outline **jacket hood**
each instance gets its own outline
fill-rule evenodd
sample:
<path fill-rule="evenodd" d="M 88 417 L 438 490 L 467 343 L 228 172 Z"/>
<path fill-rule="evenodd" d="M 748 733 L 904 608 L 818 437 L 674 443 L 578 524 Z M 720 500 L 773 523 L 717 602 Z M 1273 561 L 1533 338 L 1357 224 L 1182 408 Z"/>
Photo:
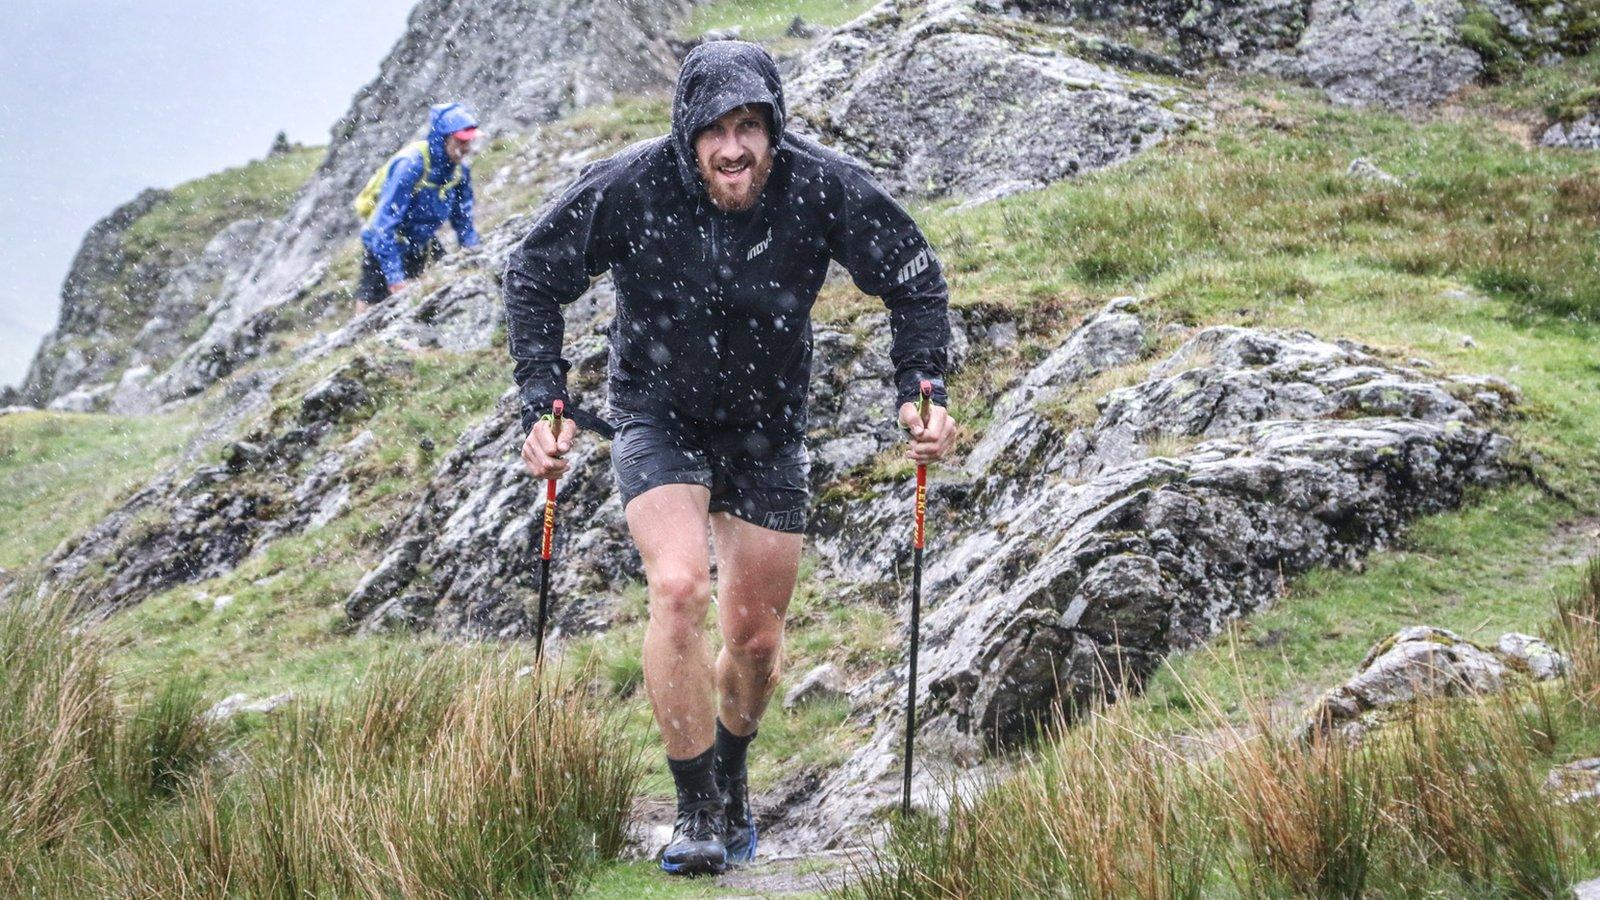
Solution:
<path fill-rule="evenodd" d="M 449 135 L 466 128 L 476 127 L 478 123 L 477 117 L 462 104 L 453 102 L 433 105 L 430 109 L 428 123 L 429 129 L 427 138 L 432 165 L 429 179 L 439 183 L 446 179 L 435 176 L 447 176 L 454 166 L 445 151 L 445 140 Z"/>
<path fill-rule="evenodd" d="M 762 48 L 752 43 L 728 40 L 708 42 L 695 47 L 684 61 L 677 82 L 673 106 L 671 137 L 684 186 L 692 193 L 704 192 L 693 144 L 696 133 L 728 111 L 747 104 L 763 104 L 770 109 L 771 145 L 775 151 L 783 136 L 786 114 L 780 75 L 772 57 Z"/>

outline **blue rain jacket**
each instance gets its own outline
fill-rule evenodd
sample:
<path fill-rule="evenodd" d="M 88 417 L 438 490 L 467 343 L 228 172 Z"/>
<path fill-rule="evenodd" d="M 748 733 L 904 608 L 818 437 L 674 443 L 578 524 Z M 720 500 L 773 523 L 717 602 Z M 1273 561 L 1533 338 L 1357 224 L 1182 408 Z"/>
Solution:
<path fill-rule="evenodd" d="M 474 198 L 469 167 L 462 162 L 460 182 L 448 190 L 428 189 L 414 190 L 423 173 L 422 153 L 415 150 L 399 155 L 393 160 L 375 212 L 361 232 L 363 242 L 376 258 L 389 285 L 404 281 L 401 243 L 416 247 L 425 247 L 445 220 L 449 220 L 462 247 L 473 247 L 480 243 L 473 221 Z M 452 180 L 453 166 L 445 150 L 445 139 L 454 132 L 477 125 L 476 120 L 460 103 L 438 104 L 430 109 L 428 141 L 431 169 L 426 180 L 441 186 Z"/>

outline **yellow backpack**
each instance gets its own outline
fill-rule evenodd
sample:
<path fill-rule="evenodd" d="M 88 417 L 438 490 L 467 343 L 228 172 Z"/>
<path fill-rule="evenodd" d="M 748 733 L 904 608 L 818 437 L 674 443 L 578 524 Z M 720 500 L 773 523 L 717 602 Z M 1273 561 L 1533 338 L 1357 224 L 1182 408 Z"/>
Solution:
<path fill-rule="evenodd" d="M 363 222 L 370 220 L 376 209 L 390 170 L 396 160 L 414 151 L 421 151 L 423 173 L 411 190 L 413 195 L 424 189 L 437 190 L 441 201 L 445 201 L 447 193 L 462 181 L 462 168 L 459 164 L 452 167 L 451 179 L 441 185 L 426 180 L 431 168 L 430 150 L 426 141 L 419 141 L 405 147 L 384 163 L 374 172 L 354 201 L 354 209 Z"/>

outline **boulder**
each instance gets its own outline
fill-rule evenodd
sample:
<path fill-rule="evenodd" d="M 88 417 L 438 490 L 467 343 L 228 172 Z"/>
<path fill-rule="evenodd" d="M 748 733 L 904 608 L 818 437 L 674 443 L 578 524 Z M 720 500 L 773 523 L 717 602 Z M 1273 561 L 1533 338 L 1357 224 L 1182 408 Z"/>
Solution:
<path fill-rule="evenodd" d="M 1353 160 L 1347 170 L 1347 175 L 1355 180 L 1370 182 L 1387 187 L 1403 187 L 1405 183 L 1395 176 L 1385 171 L 1366 158 L 1362 157 Z"/>
<path fill-rule="evenodd" d="M 245 693 L 234 693 L 213 705 L 204 716 L 207 721 L 213 723 L 221 723 L 238 715 L 249 713 L 265 714 L 273 711 L 294 699 L 294 692 L 285 692 L 264 698 L 253 700 Z"/>
<path fill-rule="evenodd" d="M 1600 150 L 1600 113 L 1592 113 L 1571 121 L 1553 123 L 1546 128 L 1540 139 L 1540 144 L 1545 147 L 1581 150 Z"/>
<path fill-rule="evenodd" d="M 116 387 L 112 382 L 96 385 L 80 387 L 61 395 L 50 401 L 47 407 L 50 411 L 61 412 L 86 413 L 101 411 L 105 408 L 106 401 Z"/>
<path fill-rule="evenodd" d="M 927 799 L 953 774 L 996 750 L 1017 745 L 1058 715 L 1069 721 L 1103 700 L 1137 689 L 1168 652 L 1197 645 L 1232 620 L 1272 604 L 1290 579 L 1314 567 L 1353 564 L 1364 552 L 1390 545 L 1414 516 L 1460 504 L 1468 488 L 1505 479 L 1508 440 L 1478 427 L 1488 416 L 1469 399 L 1455 399 L 1447 376 L 1394 365 L 1369 348 L 1301 333 L 1216 326 L 1187 334 L 1178 348 L 1152 362 L 1133 304 L 1117 303 L 1080 324 L 1060 345 L 1083 348 L 1085 354 L 1049 354 L 1039 368 L 1107 349 L 1107 356 L 1082 369 L 1026 374 L 997 401 L 989 435 L 1012 435 L 993 447 L 985 436 L 959 472 L 939 472 L 930 487 L 919 727 L 928 759 L 915 775 L 914 794 Z M 785 838 L 816 847 L 848 839 L 843 823 L 866 821 L 897 804 L 905 669 L 902 665 L 865 680 L 851 690 L 852 707 L 874 727 L 873 737 L 843 765 L 798 787 L 783 825 Z M 910 562 L 899 525 L 910 515 L 912 492 L 906 483 L 875 485 L 871 496 L 841 500 L 811 544 L 830 578 L 902 599 Z M 1088 420 L 1051 421 L 1049 409 L 1080 391 L 1087 374 L 1126 372 L 1128 384 L 1097 399 Z M 1429 396 L 1435 402 L 1345 405 L 1344 392 L 1360 385 L 1401 385 L 1400 397 Z M 1480 687 L 1497 672 L 1520 678 L 1513 664 L 1485 651 L 1461 677 Z"/>
<path fill-rule="evenodd" d="M 1481 59 L 1463 40 L 1459 29 L 1467 10 L 1460 0 L 1311 0 L 1307 28 L 1290 54 L 1267 54 L 1259 64 L 1276 73 L 1305 80 L 1339 103 L 1396 107 L 1434 105 L 1477 79 L 1483 67 Z"/>
<path fill-rule="evenodd" d="M 1494 693 L 1521 677 L 1544 681 L 1565 674 L 1568 661 L 1545 641 L 1524 634 L 1508 633 L 1492 648 L 1481 647 L 1448 630 L 1425 626 L 1412 626 L 1373 647 L 1351 680 L 1324 695 L 1308 712 L 1302 734 L 1309 739 L 1335 734 L 1348 740 L 1358 740 L 1385 721 L 1387 711 L 1425 699 Z"/>
<path fill-rule="evenodd" d="M 1547 776 L 1545 787 L 1564 802 L 1571 803 L 1600 799 L 1600 758 L 1589 758 L 1554 767 Z"/>
<path fill-rule="evenodd" d="M 1567 674 L 1570 665 L 1567 658 L 1546 641 L 1529 635 L 1518 633 L 1508 633 L 1499 638 L 1495 650 L 1512 667 L 1536 680 L 1550 680 Z"/>
<path fill-rule="evenodd" d="M 992 199 L 1121 162 L 1183 128 L 1190 120 L 1181 91 L 1089 61 L 1090 50 L 1072 33 L 1040 22 L 1024 22 L 984 12 L 979 3 L 949 0 L 923 4 L 888 0 L 834 32 L 808 51 L 788 89 L 796 126 L 861 159 L 901 196 L 965 196 Z"/>
<path fill-rule="evenodd" d="M 841 699 L 846 696 L 847 687 L 843 674 L 831 662 L 816 666 L 810 671 L 784 695 L 783 704 L 784 709 L 791 709 L 810 703 Z"/>

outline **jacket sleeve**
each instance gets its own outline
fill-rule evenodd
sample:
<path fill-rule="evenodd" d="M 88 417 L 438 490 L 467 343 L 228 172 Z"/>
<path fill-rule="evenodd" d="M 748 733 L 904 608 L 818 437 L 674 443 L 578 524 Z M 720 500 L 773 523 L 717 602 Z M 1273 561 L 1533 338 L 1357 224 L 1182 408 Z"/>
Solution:
<path fill-rule="evenodd" d="M 927 379 L 933 383 L 933 402 L 944 407 L 948 403 L 944 380 L 948 364 L 948 292 L 939 261 L 910 215 L 865 171 L 850 166 L 842 173 L 842 208 L 830 237 L 830 254 L 849 271 L 857 287 L 865 293 L 880 297 L 889 311 L 892 337 L 891 361 L 895 369 L 896 407 L 920 398 L 920 380 Z"/>
<path fill-rule="evenodd" d="M 571 364 L 561 357 L 565 321 L 559 306 L 575 301 L 589 288 L 591 279 L 605 272 L 610 265 L 597 231 L 602 214 L 603 191 L 592 167 L 543 213 L 510 256 L 501 282 L 506 303 L 509 346 L 521 403 L 522 424 L 525 431 L 559 398 L 579 426 L 609 434 L 609 428 L 598 417 L 574 404 L 567 390 L 567 373 Z"/>
<path fill-rule="evenodd" d="M 387 283 L 392 285 L 405 280 L 400 249 L 396 241 L 396 229 L 404 217 L 410 203 L 414 187 L 422 174 L 422 162 L 419 155 L 406 154 L 392 162 L 374 213 L 362 232 L 363 243 L 378 260 Z"/>
<path fill-rule="evenodd" d="M 474 193 L 470 169 L 463 163 L 462 180 L 454 192 L 450 219 L 452 227 L 462 247 L 475 247 L 481 242 L 475 228 L 474 217 Z"/>

